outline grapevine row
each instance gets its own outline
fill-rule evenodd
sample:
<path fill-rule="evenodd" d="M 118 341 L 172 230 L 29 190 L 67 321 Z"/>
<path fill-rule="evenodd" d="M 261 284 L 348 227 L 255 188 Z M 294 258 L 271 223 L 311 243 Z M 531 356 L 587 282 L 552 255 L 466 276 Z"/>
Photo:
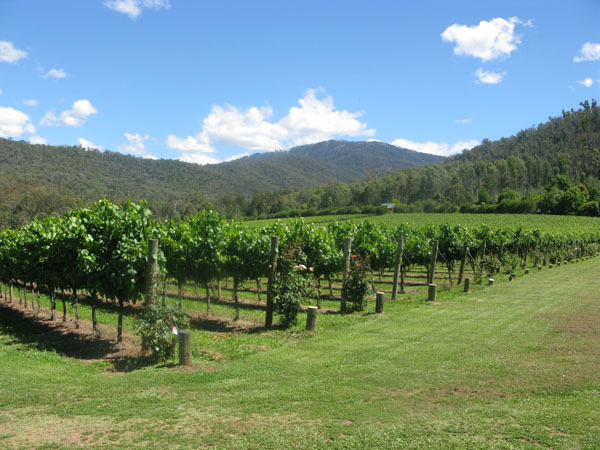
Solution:
<path fill-rule="evenodd" d="M 118 301 L 120 311 L 118 332 L 120 340 L 122 335 L 122 314 L 125 302 L 134 302 L 142 296 L 146 280 L 147 246 L 148 239 L 155 238 L 161 242 L 159 256 L 163 279 L 170 278 L 178 284 L 181 293 L 186 282 L 207 284 L 228 277 L 233 279 L 234 290 L 233 297 L 237 304 L 237 290 L 242 282 L 268 276 L 270 261 L 270 236 L 279 235 L 280 248 L 291 245 L 298 248 L 302 266 L 314 279 L 320 296 L 320 282 L 344 271 L 343 248 L 346 237 L 352 237 L 352 253 L 366 259 L 374 273 L 393 270 L 399 240 L 403 239 L 402 274 L 411 267 L 431 265 L 432 242 L 437 241 L 438 262 L 446 267 L 450 283 L 466 248 L 473 270 L 490 264 L 492 272 L 502 267 L 509 271 L 520 265 L 560 261 L 597 253 L 600 234 L 597 230 L 542 232 L 534 230 L 502 228 L 492 229 L 484 225 L 470 228 L 445 224 L 420 228 L 406 224 L 399 226 L 376 225 L 371 222 L 331 222 L 325 225 L 310 225 L 300 219 L 289 224 L 276 223 L 261 229 L 251 229 L 237 222 L 225 222 L 215 212 L 208 211 L 182 222 L 158 222 L 151 220 L 151 212 L 144 203 L 113 204 L 104 199 L 91 206 L 71 212 L 62 217 L 50 217 L 34 221 L 19 229 L 3 229 L 0 233 L 0 278 L 7 296 L 14 286 L 29 286 L 32 292 L 44 290 L 51 296 L 53 320 L 55 316 L 57 292 L 71 291 L 77 308 L 78 293 L 86 291 L 91 299 L 94 327 L 97 327 L 94 308 L 101 297 Z"/>

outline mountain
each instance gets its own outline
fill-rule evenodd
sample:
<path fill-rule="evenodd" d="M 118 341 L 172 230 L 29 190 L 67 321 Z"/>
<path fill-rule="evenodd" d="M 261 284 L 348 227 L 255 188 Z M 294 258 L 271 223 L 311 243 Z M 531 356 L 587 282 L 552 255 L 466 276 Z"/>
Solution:
<path fill-rule="evenodd" d="M 57 213 L 106 197 L 115 201 L 132 200 L 146 200 L 159 218 L 186 216 L 210 202 L 216 205 L 233 201 L 241 205 L 249 197 L 260 193 L 281 190 L 294 190 L 360 180 L 370 175 L 379 175 L 404 167 L 409 167 L 440 161 L 445 158 L 404 149 L 380 142 L 360 142 L 330 141 L 297 147 L 287 151 L 264 153 L 229 162 L 203 166 L 172 160 L 149 160 L 107 151 L 103 152 L 76 147 L 37 145 L 0 138 L 0 225 L 18 225 L 39 216 Z"/>
<path fill-rule="evenodd" d="M 448 158 L 439 163 L 399 169 L 362 182 L 321 187 L 292 192 L 281 191 L 257 196 L 242 209 L 249 216 L 274 214 L 284 211 L 333 209 L 348 206 L 357 207 L 397 201 L 401 210 L 424 211 L 454 211 L 464 206 L 467 211 L 473 203 L 485 203 L 487 207 L 475 208 L 479 211 L 493 212 L 489 205 L 499 203 L 498 212 L 552 212 L 563 211 L 600 216 L 600 110 L 597 101 L 582 102 L 579 110 L 562 111 L 561 116 L 551 118 L 535 127 L 523 130 L 512 136 L 493 141 L 484 139 L 480 145 Z M 501 199 L 511 200 L 501 206 Z M 561 202 L 571 206 L 561 208 Z"/>

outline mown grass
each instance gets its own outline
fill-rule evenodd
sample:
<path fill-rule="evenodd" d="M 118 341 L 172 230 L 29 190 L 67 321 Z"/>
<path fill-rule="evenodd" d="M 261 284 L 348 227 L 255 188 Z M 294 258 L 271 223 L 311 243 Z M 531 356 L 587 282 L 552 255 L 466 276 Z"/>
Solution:
<path fill-rule="evenodd" d="M 492 286 L 476 286 L 472 294 L 464 294 L 457 289 L 442 289 L 435 304 L 426 303 L 420 295 L 385 305 L 384 315 L 318 316 L 317 332 L 290 339 L 273 348 L 190 370 L 161 365 L 115 374 L 105 362 L 82 362 L 21 340 L 12 325 L 0 319 L 0 446 L 9 448 L 124 447 L 187 448 L 207 447 L 230 448 L 600 448 L 600 305 L 597 274 L 600 260 L 591 260 L 530 273 Z"/>
<path fill-rule="evenodd" d="M 597 217 L 548 215 L 536 214 L 473 214 L 451 213 L 398 213 L 400 214 L 366 215 L 320 216 L 303 218 L 306 222 L 324 224 L 337 221 L 353 221 L 357 222 L 367 220 L 377 223 L 382 223 L 394 226 L 407 223 L 414 226 L 424 227 L 430 225 L 438 226 L 444 223 L 474 227 L 485 224 L 493 228 L 505 227 L 510 228 L 516 228 L 520 226 L 528 230 L 538 229 L 544 232 L 554 232 L 558 230 L 585 231 L 596 231 L 600 222 Z M 283 223 L 289 223 L 294 220 L 299 220 L 293 218 L 273 219 L 243 222 L 252 228 L 258 228 L 272 224 L 279 220 Z"/>

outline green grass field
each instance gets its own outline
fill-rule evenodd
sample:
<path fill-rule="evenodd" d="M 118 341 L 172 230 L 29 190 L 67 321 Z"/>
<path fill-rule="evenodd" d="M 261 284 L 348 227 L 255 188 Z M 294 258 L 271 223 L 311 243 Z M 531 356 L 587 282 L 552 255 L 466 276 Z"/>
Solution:
<path fill-rule="evenodd" d="M 439 213 L 404 213 L 400 214 L 389 214 L 377 216 L 369 215 L 362 215 L 320 216 L 303 218 L 308 223 L 325 223 L 335 221 L 356 221 L 369 220 L 375 223 L 382 223 L 394 226 L 407 223 L 416 226 L 439 225 L 444 223 L 457 224 L 469 227 L 479 226 L 484 223 L 492 228 L 504 227 L 515 228 L 521 226 L 525 229 L 530 230 L 538 229 L 545 232 L 588 230 L 596 230 L 600 225 L 600 219 L 596 217 L 547 215 L 535 214 L 465 214 L 457 213 L 453 214 Z M 258 228 L 274 223 L 278 220 L 285 224 L 298 219 L 287 218 L 285 219 L 272 219 L 243 222 L 251 227 Z"/>
<path fill-rule="evenodd" d="M 108 361 L 85 355 L 85 347 L 74 349 L 63 344 L 53 346 L 52 331 L 41 329 L 2 304 L 0 311 L 0 448 L 148 448 L 450 448 L 600 448 L 600 298 L 598 294 L 600 258 L 531 273 L 490 286 L 476 286 L 472 294 L 464 294 L 457 288 L 442 289 L 435 304 L 425 302 L 421 293 L 404 296 L 397 302 L 386 301 L 384 315 L 372 315 L 373 305 L 365 313 L 343 317 L 336 314 L 319 315 L 316 333 L 304 333 L 300 326 L 288 331 L 197 331 L 193 339 L 217 342 L 231 340 L 233 347 L 220 349 L 225 358 L 205 359 L 202 354 L 194 354 L 195 367 L 191 369 L 170 365 L 129 367 L 121 371 Z M 108 309 L 103 312 L 107 328 L 115 319 L 115 313 Z M 87 318 L 86 305 L 82 305 L 82 317 Z"/>

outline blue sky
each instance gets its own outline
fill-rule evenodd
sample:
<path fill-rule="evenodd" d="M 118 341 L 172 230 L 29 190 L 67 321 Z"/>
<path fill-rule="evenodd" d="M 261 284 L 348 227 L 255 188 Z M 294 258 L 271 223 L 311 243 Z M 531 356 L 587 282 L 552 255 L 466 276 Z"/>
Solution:
<path fill-rule="evenodd" d="M 214 163 L 261 151 L 273 151 L 334 138 L 352 140 L 374 139 L 417 150 L 446 155 L 469 148 L 486 138 L 491 140 L 509 136 L 579 106 L 579 102 L 600 97 L 600 2 L 596 0 L 442 1 L 234 0 L 0 0 L 0 136 L 53 145 L 81 145 L 153 158 L 170 158 L 199 163 Z"/>

